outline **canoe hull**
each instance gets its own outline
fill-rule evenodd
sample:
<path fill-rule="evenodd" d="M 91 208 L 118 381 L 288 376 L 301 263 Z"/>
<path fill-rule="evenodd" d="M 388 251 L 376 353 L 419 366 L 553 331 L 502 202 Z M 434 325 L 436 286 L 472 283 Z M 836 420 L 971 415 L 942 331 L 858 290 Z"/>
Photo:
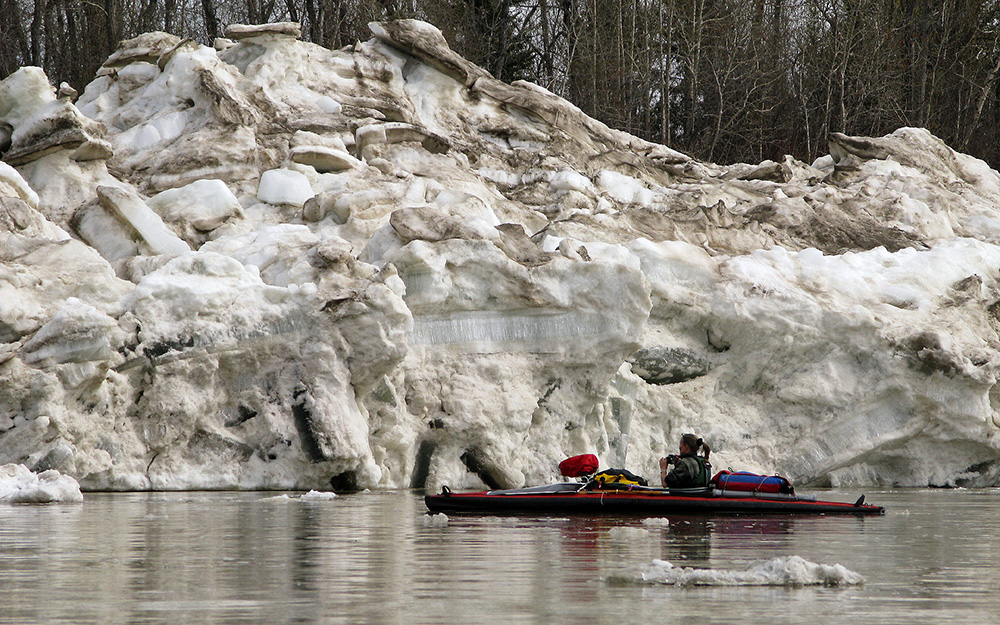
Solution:
<path fill-rule="evenodd" d="M 682 496 L 670 494 L 665 491 L 597 491 L 546 493 L 506 494 L 502 491 L 489 491 L 470 493 L 455 493 L 448 491 L 424 497 L 426 505 L 432 513 L 478 513 L 482 514 L 533 513 L 662 516 L 673 514 L 744 515 L 790 515 L 813 514 L 864 516 L 884 514 L 884 508 L 879 506 L 792 498 L 781 500 L 754 497 Z"/>

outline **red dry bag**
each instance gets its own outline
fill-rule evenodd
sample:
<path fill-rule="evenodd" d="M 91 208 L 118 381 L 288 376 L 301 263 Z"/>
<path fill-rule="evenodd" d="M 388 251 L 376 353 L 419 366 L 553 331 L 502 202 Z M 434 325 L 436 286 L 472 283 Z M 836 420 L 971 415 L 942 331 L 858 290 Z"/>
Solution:
<path fill-rule="evenodd" d="M 592 474 L 597 471 L 599 465 L 598 458 L 592 454 L 584 454 L 568 458 L 559 463 L 560 474 L 566 477 L 574 478 Z"/>

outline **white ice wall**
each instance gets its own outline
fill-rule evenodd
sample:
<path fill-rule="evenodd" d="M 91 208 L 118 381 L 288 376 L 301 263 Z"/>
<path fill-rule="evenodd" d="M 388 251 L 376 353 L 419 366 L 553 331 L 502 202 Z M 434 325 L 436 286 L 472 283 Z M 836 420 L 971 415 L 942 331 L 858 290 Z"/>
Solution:
<path fill-rule="evenodd" d="M 10 165 L 0 166 L 0 462 L 65 473 L 89 489 L 456 487 L 537 483 L 554 478 L 558 460 L 591 451 L 604 462 L 649 475 L 686 430 L 711 442 L 715 466 L 785 473 L 801 484 L 996 485 L 1000 474 L 1000 392 L 996 389 L 1000 324 L 1000 174 L 917 128 L 866 141 L 832 134 L 830 154 L 811 166 L 794 160 L 718 167 L 608 128 L 557 96 L 528 83 L 503 84 L 452 52 L 434 26 L 406 21 L 375 26 L 376 39 L 336 52 L 300 41 L 289 24 L 233 29 L 234 41 L 215 50 L 157 32 L 124 42 L 75 104 L 52 90 L 38 69 L 25 68 L 0 82 L 0 122 L 11 127 Z"/>

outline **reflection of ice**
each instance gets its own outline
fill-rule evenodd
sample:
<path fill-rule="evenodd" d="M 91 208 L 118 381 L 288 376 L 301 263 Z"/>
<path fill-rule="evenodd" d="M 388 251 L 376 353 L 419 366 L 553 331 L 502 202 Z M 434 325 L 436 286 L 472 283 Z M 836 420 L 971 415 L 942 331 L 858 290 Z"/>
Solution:
<path fill-rule="evenodd" d="M 649 533 L 645 528 L 621 526 L 619 527 L 613 527 L 608 530 L 608 537 L 613 542 L 629 544 L 635 543 L 643 541 L 648 541 L 650 537 Z"/>
<path fill-rule="evenodd" d="M 611 332 L 612 324 L 607 318 L 599 314 L 573 311 L 555 313 L 522 310 L 518 311 L 475 311 L 455 312 L 436 315 L 422 315 L 415 318 L 411 344 L 476 344 L 479 348 L 488 350 L 501 344 L 508 348 L 513 342 L 526 351 L 549 351 L 560 346 L 562 340 L 580 337 L 605 335 Z M 560 342 L 551 342 L 558 338 Z"/>

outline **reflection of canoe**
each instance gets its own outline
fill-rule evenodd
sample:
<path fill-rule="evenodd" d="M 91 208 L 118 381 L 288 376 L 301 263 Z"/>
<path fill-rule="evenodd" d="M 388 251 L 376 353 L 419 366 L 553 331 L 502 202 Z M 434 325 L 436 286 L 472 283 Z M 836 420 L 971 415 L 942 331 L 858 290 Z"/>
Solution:
<path fill-rule="evenodd" d="M 725 491 L 714 489 L 669 490 L 635 486 L 627 487 L 609 484 L 598 487 L 594 484 L 565 482 L 540 487 L 463 493 L 456 493 L 444 486 L 440 494 L 425 496 L 425 503 L 430 511 L 449 513 L 579 513 L 599 515 L 629 515 L 660 516 L 672 514 L 795 514 L 884 515 L 884 507 L 865 504 L 863 496 L 853 503 L 823 501 L 811 496 Z"/>

